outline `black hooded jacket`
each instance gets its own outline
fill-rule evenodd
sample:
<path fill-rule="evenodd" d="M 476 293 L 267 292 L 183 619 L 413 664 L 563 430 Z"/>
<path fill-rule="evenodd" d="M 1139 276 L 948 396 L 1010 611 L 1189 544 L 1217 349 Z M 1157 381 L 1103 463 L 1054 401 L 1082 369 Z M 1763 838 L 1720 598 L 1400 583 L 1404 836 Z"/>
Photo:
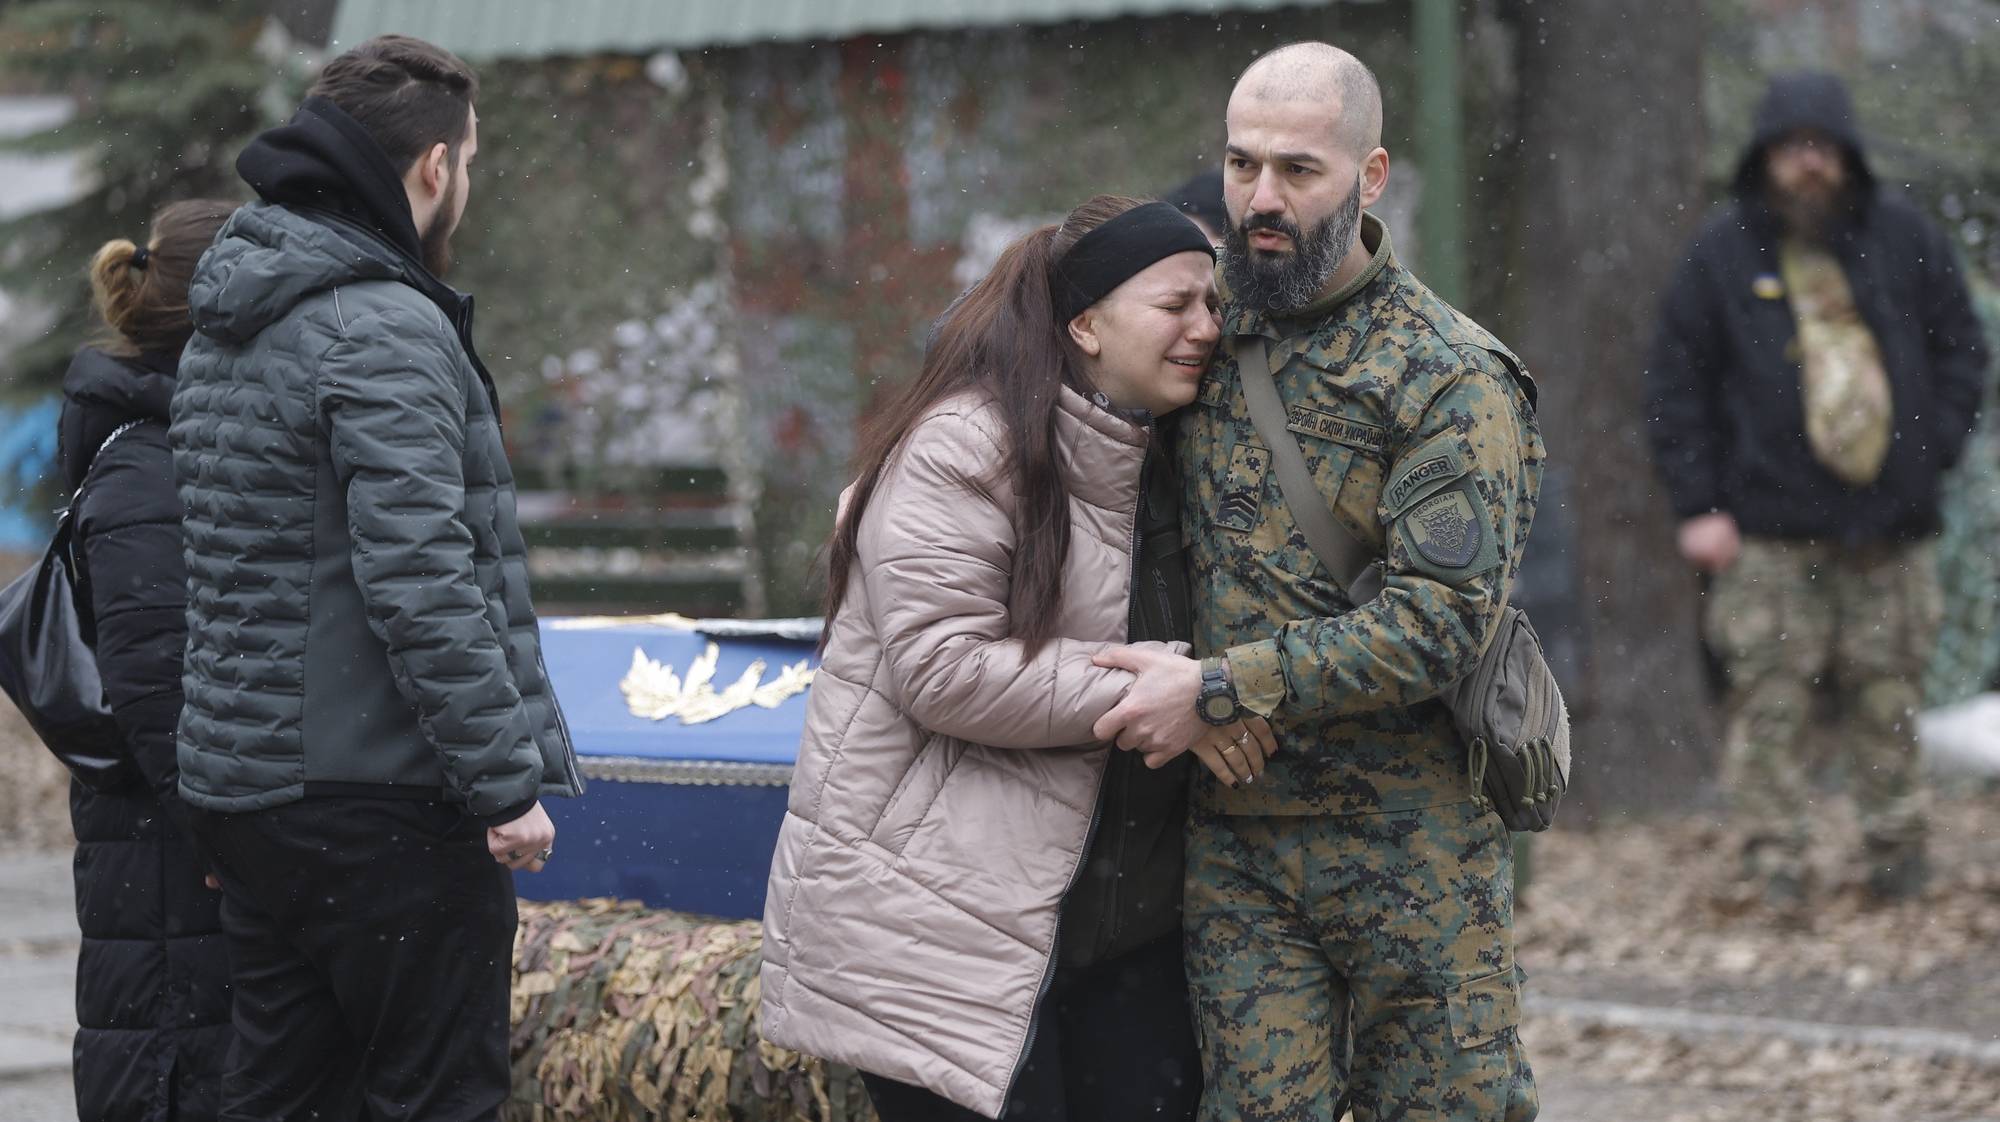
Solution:
<path fill-rule="evenodd" d="M 1881 189 L 1871 172 L 1845 89 L 1829 75 L 1803 74 L 1775 79 L 1756 114 L 1754 135 L 1739 164 L 1730 199 L 1711 216 L 1670 283 L 1645 376 L 1652 444 L 1674 511 L 1681 519 L 1716 511 L 1731 513 L 1746 535 L 1859 543 L 1918 539 L 1938 532 L 1939 475 L 1957 461 L 1979 410 L 1987 358 L 1979 324 L 1949 241 L 1908 202 Z M 1893 442 L 1879 479 L 1867 486 L 1851 487 L 1817 463 L 1806 436 L 1794 313 L 1778 282 L 1782 222 L 1767 202 L 1766 153 L 1785 134 L 1808 127 L 1837 137 L 1845 150 L 1851 205 L 1836 222 L 1830 240 L 1866 324 L 1880 347 L 1894 400 Z"/>
<path fill-rule="evenodd" d="M 202 885 L 205 870 L 188 839 L 185 810 L 176 793 L 176 726 L 180 710 L 186 597 L 179 514 L 165 427 L 179 355 L 164 353 L 124 359 L 90 348 L 79 352 L 66 377 L 59 431 L 59 466 L 65 486 L 74 490 L 97 459 L 74 515 L 97 628 L 96 657 L 109 701 L 145 784 L 110 794 L 72 785 L 71 811 L 78 846 L 74 868 L 77 911 L 82 938 L 78 970 L 75 1081 L 81 1122 L 214 1118 L 220 1073 L 229 1041 L 229 970 L 218 917 L 219 895 Z M 135 419 L 143 422 L 98 453 L 114 430 Z"/>

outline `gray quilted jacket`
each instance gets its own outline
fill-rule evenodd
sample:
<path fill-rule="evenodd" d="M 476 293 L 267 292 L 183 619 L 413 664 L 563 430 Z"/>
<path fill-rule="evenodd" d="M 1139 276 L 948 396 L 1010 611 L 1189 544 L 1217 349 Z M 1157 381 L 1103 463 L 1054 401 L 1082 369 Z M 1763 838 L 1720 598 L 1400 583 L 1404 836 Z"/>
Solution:
<path fill-rule="evenodd" d="M 539 795 L 576 795 L 582 786 L 569 737 L 545 671 L 492 385 L 468 347 L 471 304 L 368 230 L 333 215 L 253 202 L 237 211 L 199 265 L 189 296 L 197 331 L 183 358 L 170 428 L 190 583 L 188 643 L 178 749 L 183 799 L 214 811 L 250 811 L 322 793 L 441 799 L 497 825 L 524 812 Z"/>

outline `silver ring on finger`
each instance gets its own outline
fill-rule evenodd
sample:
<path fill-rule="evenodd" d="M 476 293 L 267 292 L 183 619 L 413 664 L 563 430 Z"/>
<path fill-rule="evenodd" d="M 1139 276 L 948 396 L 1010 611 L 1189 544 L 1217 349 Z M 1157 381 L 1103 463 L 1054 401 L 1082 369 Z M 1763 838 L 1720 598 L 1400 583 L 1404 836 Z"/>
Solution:
<path fill-rule="evenodd" d="M 1239 747 L 1247 745 L 1250 739 L 1250 732 L 1246 729 L 1242 734 L 1234 738 L 1234 743 Z"/>
<path fill-rule="evenodd" d="M 552 847 L 540 850 L 536 855 L 536 860 L 540 862 L 545 863 L 552 859 L 553 852 Z"/>
<path fill-rule="evenodd" d="M 506 853 L 509 860 L 520 860 L 521 854 L 517 851 L 510 850 Z"/>

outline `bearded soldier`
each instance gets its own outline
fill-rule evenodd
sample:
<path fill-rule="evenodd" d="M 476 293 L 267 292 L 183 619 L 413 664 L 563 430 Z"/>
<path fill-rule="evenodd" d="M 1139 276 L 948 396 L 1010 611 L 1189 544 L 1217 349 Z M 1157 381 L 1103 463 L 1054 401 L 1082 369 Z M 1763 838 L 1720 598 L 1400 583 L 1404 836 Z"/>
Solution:
<path fill-rule="evenodd" d="M 1244 711 L 1268 717 L 1279 746 L 1264 772 L 1232 785 L 1201 783 L 1194 796 L 1185 903 L 1188 972 L 1199 1012 L 1206 1080 L 1204 1121 L 1332 1119 L 1344 1097 L 1362 1119 L 1405 1117 L 1523 1121 L 1536 1116 L 1537 1094 L 1519 1039 L 1510 836 L 1480 800 L 1479 778 L 1439 692 L 1471 670 L 1504 611 L 1528 535 L 1544 461 L 1529 379 L 1504 345 L 1432 293 L 1394 258 L 1388 229 L 1367 211 L 1389 184 L 1378 83 L 1360 60 L 1324 43 L 1297 43 L 1261 57 L 1241 78 L 1228 104 L 1223 348 L 1177 432 L 1200 664 L 1193 673 L 1142 653 L 1104 656 L 1141 676 L 1096 732 L 1150 756 Z M 1309 543 L 1293 503 L 1329 506 L 1335 522 L 1379 561 L 1380 595 L 1351 595 Z M 1261 361 L 1277 387 L 1284 431 L 1255 420 L 1244 383 Z M 1278 440 L 1297 442 L 1316 494 L 1285 494 L 1271 456 Z"/>

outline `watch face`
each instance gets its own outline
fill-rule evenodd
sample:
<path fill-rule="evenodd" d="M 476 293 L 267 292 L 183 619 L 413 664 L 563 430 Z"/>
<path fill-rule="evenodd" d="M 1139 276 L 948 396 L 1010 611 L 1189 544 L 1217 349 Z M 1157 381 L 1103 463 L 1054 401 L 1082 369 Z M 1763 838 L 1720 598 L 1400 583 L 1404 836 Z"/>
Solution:
<path fill-rule="evenodd" d="M 1232 718 L 1236 708 L 1234 700 L 1226 695 L 1217 695 L 1204 699 L 1204 713 L 1211 721 L 1226 721 Z"/>

